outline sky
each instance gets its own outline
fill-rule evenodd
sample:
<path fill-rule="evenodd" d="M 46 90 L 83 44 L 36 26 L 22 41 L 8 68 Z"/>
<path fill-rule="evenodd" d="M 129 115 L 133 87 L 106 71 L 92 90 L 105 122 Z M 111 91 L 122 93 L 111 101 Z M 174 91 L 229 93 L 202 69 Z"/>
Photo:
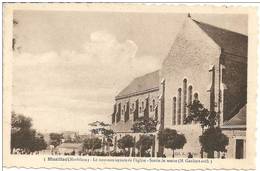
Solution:
<path fill-rule="evenodd" d="M 116 95 L 136 77 L 159 69 L 183 23 L 187 17 L 187 14 L 162 13 L 129 13 L 107 12 L 67 11 L 14 11 L 14 19 L 19 22 L 13 29 L 17 49 L 14 54 L 13 61 L 13 110 L 17 113 L 23 114 L 32 118 L 33 122 L 33 128 L 43 133 L 51 132 L 72 131 L 77 131 L 81 133 L 87 133 L 89 128 L 88 124 L 98 120 L 106 123 L 110 123 L 113 110 L 114 99 Z M 191 14 L 193 19 L 247 35 L 247 16 L 243 15 L 227 15 Z"/>

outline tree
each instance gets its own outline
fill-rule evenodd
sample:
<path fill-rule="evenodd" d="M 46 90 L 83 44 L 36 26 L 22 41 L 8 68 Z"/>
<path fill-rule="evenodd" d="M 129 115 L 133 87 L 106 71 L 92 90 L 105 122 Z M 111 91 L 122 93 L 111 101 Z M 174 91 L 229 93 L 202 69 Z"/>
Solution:
<path fill-rule="evenodd" d="M 192 103 L 187 106 L 188 107 L 190 112 L 189 112 L 187 117 L 184 119 L 185 123 L 191 123 L 192 121 L 199 122 L 203 131 L 205 127 L 214 127 L 216 124 L 217 119 L 216 115 L 217 116 L 215 111 L 210 111 L 203 106 L 199 100 L 194 100 Z"/>
<path fill-rule="evenodd" d="M 142 138 L 144 139 L 139 139 L 138 147 L 137 144 L 136 146 L 139 150 L 140 156 L 143 155 L 144 151 L 148 150 L 153 144 L 154 139 L 154 135 L 150 134 L 149 136 L 149 133 L 153 133 L 157 131 L 157 127 L 158 121 L 148 117 L 140 117 L 142 118 L 138 118 L 138 119 L 133 125 L 131 129 L 133 132 L 138 133 L 144 133 L 144 135 L 139 138 L 143 137 Z M 148 149 L 147 149 L 143 147 L 147 147 L 147 145 L 150 145 Z M 152 140 L 152 143 L 150 143 L 150 140 Z M 149 144 L 144 144 L 144 143 L 148 143 Z M 145 149 L 147 150 L 144 150 Z"/>
<path fill-rule="evenodd" d="M 222 133 L 220 127 L 216 126 L 217 122 L 217 115 L 215 111 L 210 111 L 203 106 L 200 101 L 196 99 L 191 104 L 186 107 L 188 107 L 190 112 L 189 112 L 187 117 L 185 119 L 185 123 L 189 123 L 193 121 L 198 122 L 199 122 L 202 129 L 202 134 L 199 138 L 201 146 L 201 157 L 203 157 L 203 151 L 207 152 L 208 153 L 208 157 L 210 158 L 214 157 L 214 151 L 220 152 L 221 151 L 228 145 L 228 141 L 226 136 Z M 215 139 L 217 138 L 221 138 L 221 141 L 217 140 Z M 216 140 L 213 144 L 212 140 Z M 203 149 L 206 148 L 208 149 Z"/>
<path fill-rule="evenodd" d="M 46 149 L 47 145 L 47 143 L 46 143 L 42 134 L 38 133 L 34 138 L 31 150 L 31 151 L 35 152 L 33 151 L 40 151 Z"/>
<path fill-rule="evenodd" d="M 27 153 L 41 150 L 46 148 L 46 143 L 42 135 L 37 133 L 36 130 L 32 129 L 31 130 L 32 123 L 32 119 L 21 114 L 17 114 L 14 112 L 12 112 L 11 115 L 11 154 L 13 151 L 13 149 L 18 148 L 22 149 L 27 152 Z"/>
<path fill-rule="evenodd" d="M 54 146 L 55 147 L 61 144 L 62 143 L 63 135 L 58 133 L 51 133 L 49 134 L 50 138 L 50 144 Z"/>
<path fill-rule="evenodd" d="M 107 146 L 108 153 L 110 156 L 110 146 L 114 145 L 113 144 L 112 141 L 114 133 L 114 131 L 110 129 L 104 129 L 102 132 L 102 133 L 105 138 L 105 143 Z"/>
<path fill-rule="evenodd" d="M 112 141 L 114 133 L 114 131 L 110 129 L 110 125 L 103 122 L 96 121 L 94 122 L 89 124 L 89 126 L 91 126 L 95 128 L 91 129 L 91 133 L 96 135 L 99 134 L 103 136 L 103 140 L 102 142 L 103 150 L 106 144 L 108 151 L 108 152 L 110 156 L 110 146 L 112 146 Z"/>
<path fill-rule="evenodd" d="M 130 148 L 134 147 L 134 138 L 130 135 L 125 135 L 125 136 L 118 140 L 118 147 L 124 151 L 125 155 L 128 154 L 129 157 L 130 153 Z M 128 151 L 126 151 L 126 148 L 128 148 Z"/>
<path fill-rule="evenodd" d="M 136 143 L 136 147 L 139 149 L 139 153 L 141 154 L 138 154 L 142 157 L 144 157 L 147 152 L 147 150 L 149 150 L 153 144 L 154 139 L 153 136 L 154 135 L 141 135 L 139 139 Z"/>
<path fill-rule="evenodd" d="M 182 134 L 178 134 L 176 130 L 167 128 L 161 130 L 158 135 L 159 142 L 162 143 L 160 144 L 166 148 L 172 149 L 173 153 L 172 157 L 174 157 L 174 150 L 178 149 L 182 149 L 186 143 L 187 142 L 185 136 Z"/>
<path fill-rule="evenodd" d="M 158 123 L 158 121 L 156 120 L 151 119 L 153 118 L 147 118 L 141 117 L 143 118 L 140 118 L 133 124 L 132 129 L 135 133 L 152 133 L 157 131 L 156 127 Z"/>
<path fill-rule="evenodd" d="M 227 136 L 221 132 L 223 131 L 218 127 L 212 127 L 210 128 L 205 130 L 205 131 L 199 138 L 200 143 L 205 152 L 207 152 L 208 156 L 206 157 L 210 158 L 214 158 L 214 151 L 221 152 L 226 152 L 226 148 L 225 147 L 229 144 L 229 140 Z"/>
<path fill-rule="evenodd" d="M 92 155 L 94 151 L 95 150 L 101 148 L 102 140 L 98 138 L 87 138 L 86 140 L 85 138 L 83 145 L 84 149 L 91 150 Z"/>

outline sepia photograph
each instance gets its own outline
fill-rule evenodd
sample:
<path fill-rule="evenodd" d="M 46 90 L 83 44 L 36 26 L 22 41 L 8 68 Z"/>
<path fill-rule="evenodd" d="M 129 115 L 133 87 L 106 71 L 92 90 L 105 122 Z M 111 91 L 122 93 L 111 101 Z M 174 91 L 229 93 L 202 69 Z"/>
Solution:
<path fill-rule="evenodd" d="M 255 102 L 248 102 L 249 58 L 249 35 L 249 14 L 241 12 L 232 13 L 196 12 L 192 10 L 185 12 L 157 12 L 152 10 L 144 12 L 92 10 L 67 10 L 14 8 L 8 20 L 12 27 L 8 38 L 10 55 L 3 58 L 8 61 L 10 70 L 4 74 L 11 75 L 8 91 L 10 95 L 8 103 L 9 107 L 4 116 L 8 122 L 9 146 L 9 155 L 14 157 L 25 157 L 50 156 L 49 160 L 55 160 L 59 157 L 101 157 L 105 160 L 112 158 L 148 159 L 152 161 L 156 159 L 184 159 L 186 163 L 200 161 L 213 161 L 208 159 L 243 161 L 254 158 L 254 146 L 249 146 L 256 141 L 252 137 L 254 129 L 248 128 L 248 117 L 255 117 L 255 110 L 248 114 L 248 107 L 254 108 Z M 254 128 L 254 119 L 250 127 Z"/>

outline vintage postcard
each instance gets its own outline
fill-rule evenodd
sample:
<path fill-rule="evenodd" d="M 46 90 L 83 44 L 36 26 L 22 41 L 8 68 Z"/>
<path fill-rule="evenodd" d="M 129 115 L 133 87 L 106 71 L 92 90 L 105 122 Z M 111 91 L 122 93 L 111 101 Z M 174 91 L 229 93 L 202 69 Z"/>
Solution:
<path fill-rule="evenodd" d="M 131 4 L 77 3 L 5 3 L 3 16 L 3 138 L 4 167 L 45 168 L 73 168 L 158 169 L 255 169 L 256 155 L 255 145 L 256 115 L 257 24 L 256 7 L 222 6 L 194 6 Z"/>

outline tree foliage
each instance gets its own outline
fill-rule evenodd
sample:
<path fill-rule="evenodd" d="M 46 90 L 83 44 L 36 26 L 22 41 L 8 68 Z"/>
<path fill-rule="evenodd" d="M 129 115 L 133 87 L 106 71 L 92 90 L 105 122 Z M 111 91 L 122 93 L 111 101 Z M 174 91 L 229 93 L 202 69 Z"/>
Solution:
<path fill-rule="evenodd" d="M 94 127 L 91 131 L 92 134 L 96 134 L 96 135 L 98 134 L 103 136 L 103 141 L 102 146 L 105 147 L 105 145 L 106 145 L 109 152 L 110 154 L 110 146 L 112 146 L 112 141 L 114 133 L 114 132 L 110 127 L 109 128 L 110 124 L 107 124 L 103 122 L 97 121 L 94 122 L 89 124 L 89 126 Z"/>
<path fill-rule="evenodd" d="M 96 134 L 101 134 L 107 138 L 112 138 L 114 133 L 113 130 L 104 128 L 94 128 L 96 129 L 92 129 L 91 132 L 91 133 Z"/>
<path fill-rule="evenodd" d="M 128 147 L 128 152 L 130 155 L 130 148 L 133 147 L 134 147 L 134 145 L 135 141 L 134 143 L 134 137 L 130 135 L 126 135 L 124 136 L 120 139 L 119 139 L 117 144 L 118 146 L 118 148 L 123 149 L 126 154 L 126 150 Z"/>
<path fill-rule="evenodd" d="M 186 123 L 190 123 L 191 121 L 195 121 L 200 123 L 202 130 L 202 134 L 199 138 L 200 143 L 202 148 L 201 152 L 201 156 L 203 154 L 202 152 L 204 151 L 208 153 L 208 157 L 212 158 L 213 156 L 214 158 L 214 151 L 220 152 L 221 151 L 226 151 L 226 149 L 225 149 L 228 144 L 228 137 L 222 133 L 221 129 L 217 126 L 216 127 L 217 121 L 217 115 L 215 111 L 210 111 L 203 106 L 199 100 L 194 100 L 191 104 L 186 107 L 188 107 L 190 112 L 189 112 L 187 118 L 186 116 L 185 121 Z"/>
<path fill-rule="evenodd" d="M 45 149 L 47 146 L 42 134 L 37 133 L 36 130 L 32 129 L 31 130 L 32 123 L 32 119 L 23 115 L 12 112 L 11 115 L 11 153 L 13 149 L 18 148 L 25 150 L 26 152 L 30 152 L 39 151 Z"/>
<path fill-rule="evenodd" d="M 42 134 L 38 133 L 34 138 L 31 149 L 31 151 L 35 152 L 33 151 L 40 151 L 46 149 L 47 145 L 47 143 L 46 143 Z"/>
<path fill-rule="evenodd" d="M 194 100 L 192 103 L 187 106 L 188 107 L 190 112 L 189 112 L 187 117 L 184 119 L 185 123 L 191 123 L 192 121 L 199 122 L 203 130 L 206 127 L 214 127 L 216 124 L 217 119 L 216 115 L 217 116 L 215 111 L 210 111 L 204 107 L 202 103 L 198 100 Z"/>
<path fill-rule="evenodd" d="M 132 128 L 133 132 L 138 133 L 152 133 L 157 131 L 156 128 L 156 127 L 158 123 L 159 122 L 151 118 L 147 118 L 141 117 L 143 118 L 139 118 L 133 125 Z"/>
<path fill-rule="evenodd" d="M 176 130 L 167 128 L 159 132 L 158 137 L 160 143 L 166 148 L 172 149 L 173 153 L 173 158 L 174 156 L 174 150 L 178 149 L 182 149 L 186 143 L 187 142 L 185 136 L 182 134 L 178 134 Z"/>
<path fill-rule="evenodd" d="M 55 147 L 61 144 L 62 143 L 63 135 L 58 133 L 51 133 L 49 134 L 50 138 L 50 144 L 54 146 Z"/>
<path fill-rule="evenodd" d="M 84 148 L 92 151 L 92 152 L 97 149 L 101 148 L 102 140 L 98 138 L 88 138 L 84 140 L 83 146 Z"/>
<path fill-rule="evenodd" d="M 223 134 L 221 129 L 218 127 L 213 127 L 206 130 L 203 133 L 199 138 L 200 143 L 204 150 L 206 152 L 210 155 L 207 156 L 210 158 L 214 157 L 214 154 L 211 154 L 215 151 L 220 152 L 226 152 L 226 147 L 229 143 L 229 141 L 228 137 L 224 134 Z"/>
<path fill-rule="evenodd" d="M 148 150 L 152 147 L 153 143 L 154 140 L 153 135 L 141 135 L 139 139 L 136 143 L 136 146 L 139 150 L 139 154 L 140 152 L 141 157 L 143 157 L 147 151 Z"/>

